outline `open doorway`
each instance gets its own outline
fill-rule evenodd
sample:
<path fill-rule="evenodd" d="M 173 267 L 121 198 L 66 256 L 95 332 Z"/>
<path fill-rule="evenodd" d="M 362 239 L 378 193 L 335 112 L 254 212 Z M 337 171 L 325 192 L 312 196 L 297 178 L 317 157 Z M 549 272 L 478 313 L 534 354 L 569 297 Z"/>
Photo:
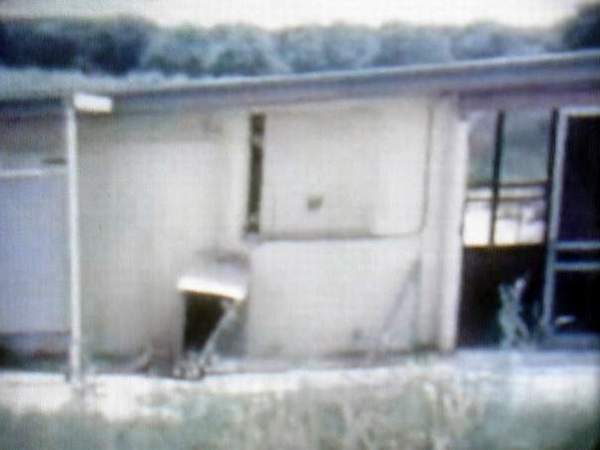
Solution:
<path fill-rule="evenodd" d="M 185 301 L 182 357 L 176 362 L 173 374 L 178 377 L 197 379 L 203 376 L 207 367 L 212 363 L 217 351 L 224 353 L 219 356 L 235 356 L 239 349 L 240 339 L 239 317 L 248 293 L 248 261 L 244 255 L 227 253 L 210 253 L 200 255 L 193 268 L 178 279 L 177 288 Z"/>
<path fill-rule="evenodd" d="M 506 300 L 501 292 L 521 282 L 522 288 L 517 299 L 513 299 L 512 326 L 527 329 L 527 337 L 549 346 L 589 347 L 598 345 L 600 333 L 600 155 L 600 109 L 578 109 L 519 111 L 487 111 L 473 115 L 469 145 L 471 169 L 464 221 L 464 256 L 459 337 L 459 346 L 498 346 L 506 333 L 502 323 Z"/>
<path fill-rule="evenodd" d="M 186 292 L 185 297 L 185 323 L 183 337 L 183 358 L 176 362 L 173 373 L 177 377 L 191 379 L 198 379 L 204 376 L 208 367 L 213 363 L 213 359 L 216 355 L 217 346 L 221 347 L 220 350 L 231 350 L 231 327 L 238 317 L 239 309 L 238 299 L 227 297 L 213 293 L 199 292 Z"/>
<path fill-rule="evenodd" d="M 544 293 L 545 324 L 547 333 L 559 342 L 564 342 L 566 337 L 572 341 L 598 340 L 600 331 L 600 109 L 574 109 L 561 112 L 557 145 L 556 169 L 554 175 L 554 193 L 552 197 L 552 204 L 546 265 L 546 279 Z"/>
<path fill-rule="evenodd" d="M 184 350 L 189 351 L 202 351 L 217 327 L 224 314 L 224 308 L 220 297 L 209 295 L 191 294 L 187 293 L 185 303 L 186 307 L 184 333 Z"/>

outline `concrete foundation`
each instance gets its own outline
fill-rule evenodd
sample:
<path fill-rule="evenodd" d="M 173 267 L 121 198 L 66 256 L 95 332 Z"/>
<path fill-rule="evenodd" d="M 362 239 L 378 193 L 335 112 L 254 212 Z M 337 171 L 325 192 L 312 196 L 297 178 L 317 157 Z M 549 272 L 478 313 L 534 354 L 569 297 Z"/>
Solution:
<path fill-rule="evenodd" d="M 62 376 L 14 372 L 0 374 L 0 448 L 89 449 L 154 448 L 199 449 L 355 449 L 369 448 L 386 449 L 596 449 L 600 439 L 600 355 L 596 353 L 568 354 L 564 353 L 468 352 L 446 357 L 428 355 L 412 356 L 390 366 L 349 369 L 296 370 L 269 374 L 250 373 L 208 377 L 199 383 L 138 376 L 91 376 L 82 392 L 74 391 Z"/>

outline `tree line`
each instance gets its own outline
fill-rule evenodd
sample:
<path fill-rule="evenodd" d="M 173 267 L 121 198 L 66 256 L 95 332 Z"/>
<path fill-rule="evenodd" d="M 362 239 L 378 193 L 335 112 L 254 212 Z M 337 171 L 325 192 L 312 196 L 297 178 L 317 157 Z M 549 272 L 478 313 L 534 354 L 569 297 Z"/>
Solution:
<path fill-rule="evenodd" d="M 203 28 L 187 26 L 161 28 L 149 22 L 132 18 L 121 18 L 99 21 L 64 19 L 0 20 L 0 65 L 10 67 L 36 67 L 46 69 L 59 69 L 120 76 L 134 72 L 154 72 L 167 75 L 182 74 L 193 77 L 245 76 L 310 72 L 396 66 L 409 64 L 436 63 L 514 55 L 529 55 L 561 50 L 600 47 L 600 4 L 581 7 L 578 14 L 556 27 L 549 29 L 525 30 L 492 23 L 479 23 L 464 27 L 427 27 L 396 23 L 375 27 L 341 24 L 329 26 L 303 26 L 276 31 L 267 31 L 257 27 L 241 24 Z"/>

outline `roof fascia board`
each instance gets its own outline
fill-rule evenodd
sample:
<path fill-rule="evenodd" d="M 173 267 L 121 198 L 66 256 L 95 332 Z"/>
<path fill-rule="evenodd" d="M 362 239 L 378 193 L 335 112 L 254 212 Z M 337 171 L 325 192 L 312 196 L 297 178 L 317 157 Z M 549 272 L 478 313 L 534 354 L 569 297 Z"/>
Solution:
<path fill-rule="evenodd" d="M 320 74 L 187 84 L 183 86 L 115 93 L 115 111 L 164 109 L 170 107 L 226 108 L 327 101 L 396 96 L 412 94 L 456 92 L 462 94 L 472 92 L 502 90 L 507 91 L 548 89 L 549 93 L 566 85 L 579 85 L 584 88 L 600 80 L 600 51 L 543 56 L 535 58 L 505 59 L 482 61 L 440 66 L 418 66 L 396 69 L 383 69 L 341 74 Z"/>
<path fill-rule="evenodd" d="M 543 108 L 547 109 L 558 108 L 568 105 L 600 105 L 600 81 L 596 83 L 588 83 L 582 86 L 565 86 L 549 88 L 503 90 L 487 90 L 465 93 L 459 97 L 459 106 L 462 112 L 467 113 L 482 110 L 501 109 L 510 110 Z"/>
<path fill-rule="evenodd" d="M 521 58 L 506 58 L 440 65 L 419 66 L 346 72 L 226 80 L 185 82 L 180 85 L 138 89 L 125 88 L 91 91 L 90 94 L 111 96 L 114 101 L 114 112 L 163 111 L 171 109 L 236 108 L 371 98 L 386 98 L 405 95 L 433 95 L 457 92 L 462 98 L 476 92 L 506 92 L 547 91 L 549 96 L 567 86 L 581 90 L 594 89 L 600 79 L 600 51 L 595 50 Z M 11 100 L 0 102 L 0 114 L 14 116 L 14 112 L 22 114 L 41 114 L 62 108 L 64 94 L 38 96 L 29 100 Z"/>
<path fill-rule="evenodd" d="M 44 116 L 49 116 L 53 115 L 60 116 L 64 115 L 65 108 L 63 99 L 49 98 L 48 99 L 22 100 L 0 101 L 0 118 L 22 118 Z"/>

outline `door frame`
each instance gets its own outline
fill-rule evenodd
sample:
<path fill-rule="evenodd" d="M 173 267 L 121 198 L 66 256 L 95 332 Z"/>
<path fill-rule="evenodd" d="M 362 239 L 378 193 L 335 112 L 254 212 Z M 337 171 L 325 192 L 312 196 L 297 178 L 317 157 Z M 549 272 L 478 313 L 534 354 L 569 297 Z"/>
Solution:
<path fill-rule="evenodd" d="M 576 117 L 600 117 L 600 107 L 594 106 L 582 106 L 580 107 L 572 107 L 560 108 L 557 124 L 555 148 L 556 149 L 553 172 L 551 183 L 550 210 L 546 247 L 546 257 L 543 296 L 543 304 L 542 323 L 544 334 L 548 337 L 555 334 L 555 327 L 553 321 L 553 313 L 555 302 L 555 296 L 557 253 L 561 250 L 569 249 L 574 250 L 600 250 L 600 241 L 559 241 L 559 232 L 561 213 L 561 202 L 562 198 L 565 160 L 569 119 Z"/>

